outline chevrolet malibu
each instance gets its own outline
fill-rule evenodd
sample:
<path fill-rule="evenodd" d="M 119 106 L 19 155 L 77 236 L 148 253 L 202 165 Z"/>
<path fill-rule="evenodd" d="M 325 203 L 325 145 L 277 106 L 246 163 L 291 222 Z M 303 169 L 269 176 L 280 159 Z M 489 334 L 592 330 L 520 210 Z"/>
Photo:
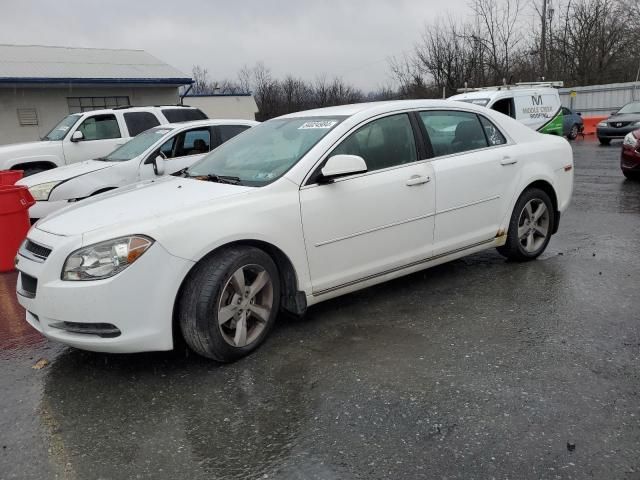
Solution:
<path fill-rule="evenodd" d="M 181 174 L 134 184 L 84 201 L 40 221 L 30 231 L 17 256 L 17 293 L 28 323 L 49 338 L 82 349 L 106 352 L 134 352 L 172 349 L 179 334 L 196 353 L 227 363 L 247 354 L 263 343 L 281 310 L 299 315 L 316 303 L 492 247 L 516 262 L 535 259 L 545 250 L 570 200 L 573 183 L 572 151 L 566 139 L 540 134 L 500 113 L 475 105 L 446 101 L 416 100 L 349 105 L 296 113 L 270 120 L 223 144 Z"/>

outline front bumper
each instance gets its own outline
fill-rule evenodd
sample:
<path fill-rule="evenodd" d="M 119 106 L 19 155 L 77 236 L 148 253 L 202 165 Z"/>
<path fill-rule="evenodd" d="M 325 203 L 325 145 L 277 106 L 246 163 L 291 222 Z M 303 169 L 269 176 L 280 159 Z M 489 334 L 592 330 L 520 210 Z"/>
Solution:
<path fill-rule="evenodd" d="M 17 288 L 19 303 L 27 310 L 26 319 L 29 324 L 48 338 L 80 349 L 113 353 L 129 353 L 173 349 L 172 321 L 174 302 L 182 280 L 194 263 L 171 255 L 157 242 L 134 264 L 117 275 L 108 279 L 95 281 L 61 281 L 60 276 L 63 264 L 69 253 L 79 247 L 76 242 L 70 247 L 69 238 L 52 235 L 33 228 L 28 235 L 30 240 L 53 249 L 50 255 L 43 263 L 19 255 L 17 268 L 20 272 Z M 120 332 L 116 335 L 100 335 L 103 325 L 110 325 Z M 60 325 L 71 325 L 69 329 L 61 329 Z M 27 296 L 26 291 L 35 292 Z"/>
<path fill-rule="evenodd" d="M 638 130 L 638 126 L 627 126 L 619 128 L 611 127 L 596 127 L 596 134 L 598 138 L 607 139 L 621 139 L 625 137 L 629 133 Z"/>
<path fill-rule="evenodd" d="M 621 153 L 620 165 L 622 170 L 627 171 L 640 171 L 640 152 L 633 147 L 624 144 Z"/>

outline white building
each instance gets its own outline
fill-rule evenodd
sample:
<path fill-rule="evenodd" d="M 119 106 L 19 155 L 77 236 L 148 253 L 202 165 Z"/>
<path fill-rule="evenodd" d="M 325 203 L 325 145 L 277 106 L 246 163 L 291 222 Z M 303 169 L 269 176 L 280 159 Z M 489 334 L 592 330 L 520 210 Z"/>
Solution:
<path fill-rule="evenodd" d="M 242 119 L 251 120 L 255 120 L 258 112 L 258 108 L 254 98 L 251 94 L 215 94 L 205 95 L 197 94 L 191 95 L 187 94 L 183 99 L 183 104 L 199 108 L 210 118 Z"/>
<path fill-rule="evenodd" d="M 62 117 L 75 112 L 126 105 L 142 106 L 175 104 L 179 102 L 178 87 L 192 83 L 192 78 L 141 50 L 124 50 L 12 45 L 0 45 L 0 144 L 37 140 L 46 134 Z"/>

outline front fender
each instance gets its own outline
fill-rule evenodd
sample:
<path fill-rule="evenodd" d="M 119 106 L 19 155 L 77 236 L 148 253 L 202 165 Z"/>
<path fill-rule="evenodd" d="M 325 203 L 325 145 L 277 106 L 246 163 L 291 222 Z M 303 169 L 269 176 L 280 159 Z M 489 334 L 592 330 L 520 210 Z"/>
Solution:
<path fill-rule="evenodd" d="M 37 155 L 32 155 L 16 157 L 6 160 L 0 164 L 0 170 L 7 169 L 11 169 L 18 165 L 41 163 L 49 163 L 55 165 L 55 167 L 59 167 L 65 165 L 65 163 L 63 159 L 56 155 L 45 155 L 39 154 Z"/>

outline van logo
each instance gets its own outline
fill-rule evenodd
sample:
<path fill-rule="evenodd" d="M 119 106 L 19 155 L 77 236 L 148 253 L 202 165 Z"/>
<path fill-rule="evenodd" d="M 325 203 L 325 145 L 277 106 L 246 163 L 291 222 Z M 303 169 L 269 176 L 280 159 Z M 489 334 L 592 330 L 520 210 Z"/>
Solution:
<path fill-rule="evenodd" d="M 532 104 L 535 105 L 542 105 L 542 99 L 541 95 L 537 95 L 539 96 L 532 96 Z"/>

